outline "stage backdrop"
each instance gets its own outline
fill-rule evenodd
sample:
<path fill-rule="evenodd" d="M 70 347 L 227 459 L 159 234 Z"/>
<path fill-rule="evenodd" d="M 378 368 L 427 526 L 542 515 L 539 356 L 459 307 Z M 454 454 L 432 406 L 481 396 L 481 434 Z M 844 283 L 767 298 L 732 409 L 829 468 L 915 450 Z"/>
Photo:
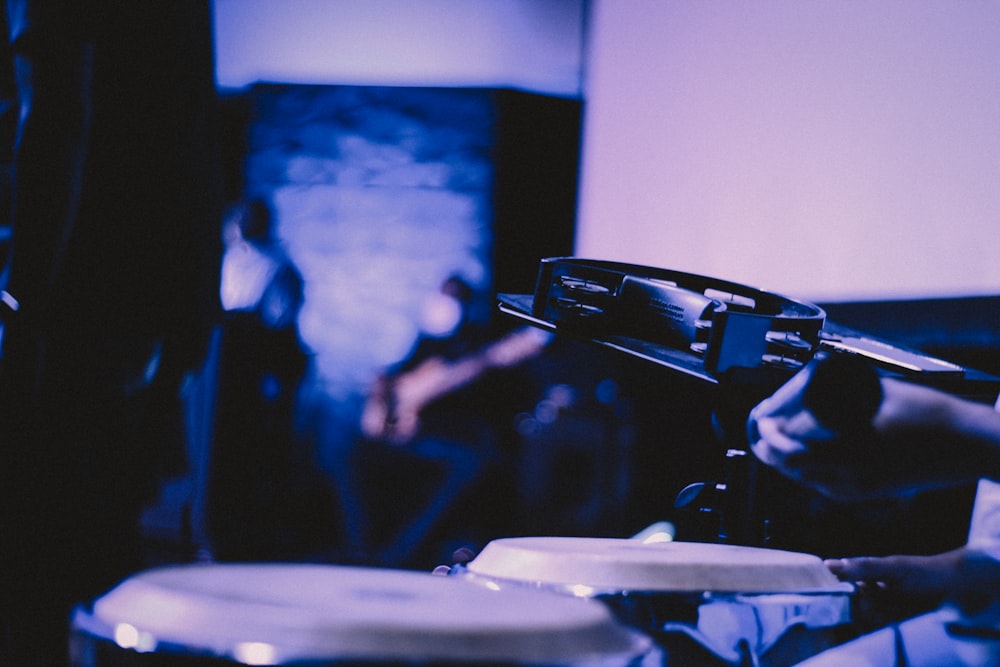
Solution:
<path fill-rule="evenodd" d="M 881 0 L 874 2 L 771 0 L 747 3 L 652 2 L 642 0 L 396 0 L 215 0 L 219 85 L 239 88 L 258 80 L 321 84 L 511 87 L 586 100 L 577 253 L 706 273 L 816 300 L 872 300 L 985 295 L 1000 293 L 1000 269 L 991 240 L 1000 200 L 1000 68 L 1000 3 L 938 0 Z"/>
<path fill-rule="evenodd" d="M 1000 271 L 995 240 L 1000 198 L 1000 48 L 1000 3 L 937 0 L 705 2 L 651 2 L 640 0 L 592 0 L 584 90 L 586 109 L 577 254 L 644 263 L 708 274 L 816 300 L 884 299 L 998 294 Z"/>

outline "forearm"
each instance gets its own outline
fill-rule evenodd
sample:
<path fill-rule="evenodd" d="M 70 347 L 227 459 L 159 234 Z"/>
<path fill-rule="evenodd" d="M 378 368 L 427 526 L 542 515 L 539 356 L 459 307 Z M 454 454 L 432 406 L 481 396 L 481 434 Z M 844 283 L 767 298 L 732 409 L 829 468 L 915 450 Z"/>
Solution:
<path fill-rule="evenodd" d="M 971 482 L 984 477 L 1000 481 L 1000 415 L 991 405 L 972 401 L 914 383 L 885 379 L 883 383 L 884 395 L 882 404 L 872 424 L 902 468 L 924 467 L 929 478 L 945 484 Z"/>
<path fill-rule="evenodd" d="M 977 476 L 1000 482 L 1000 414 L 990 405 L 961 400 L 949 400 L 945 414 L 950 431 L 965 443 L 971 452 L 975 467 L 972 472 Z"/>
<path fill-rule="evenodd" d="M 751 412 L 747 434 L 755 455 L 787 476 L 832 497 L 847 499 L 884 497 L 922 489 L 968 483 L 985 477 L 1000 481 L 1000 415 L 988 405 L 972 402 L 924 385 L 888 378 L 881 379 L 882 398 L 870 427 L 849 433 L 839 433 L 823 426 L 804 404 L 803 395 L 811 376 L 802 371 Z"/>

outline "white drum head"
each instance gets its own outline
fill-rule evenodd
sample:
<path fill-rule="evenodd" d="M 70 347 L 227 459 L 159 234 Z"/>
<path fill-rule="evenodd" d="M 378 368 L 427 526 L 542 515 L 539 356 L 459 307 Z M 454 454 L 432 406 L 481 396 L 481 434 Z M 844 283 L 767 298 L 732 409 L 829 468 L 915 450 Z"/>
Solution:
<path fill-rule="evenodd" d="M 154 651 L 159 646 L 184 646 L 251 664 L 283 664 L 298 660 L 411 660 L 498 661 L 558 664 L 622 664 L 650 649 L 651 640 L 617 623 L 601 603 L 530 590 L 497 591 L 456 578 L 409 571 L 322 565 L 278 564 L 216 564 L 168 567 L 146 571 L 128 579 L 96 601 L 88 622 L 107 628 L 112 640 L 140 651 Z M 621 662 L 608 661 L 620 655 Z"/>
<path fill-rule="evenodd" d="M 795 552 L 724 544 L 681 542 L 643 543 L 637 540 L 605 538 L 549 537 L 500 538 L 491 542 L 467 565 L 468 572 L 490 578 L 553 585 L 592 587 L 600 591 L 691 592 L 709 591 L 751 593 L 806 592 L 842 592 L 851 590 L 850 584 L 840 583 L 817 556 Z"/>

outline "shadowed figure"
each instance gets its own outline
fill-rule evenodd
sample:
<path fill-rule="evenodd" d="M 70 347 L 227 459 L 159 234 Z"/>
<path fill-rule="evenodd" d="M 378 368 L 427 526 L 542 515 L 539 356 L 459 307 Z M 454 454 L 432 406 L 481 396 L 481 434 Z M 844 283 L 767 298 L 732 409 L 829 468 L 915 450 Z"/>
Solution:
<path fill-rule="evenodd" d="M 184 453 L 179 392 L 185 376 L 202 362 L 208 335 L 218 315 L 220 187 L 216 147 L 218 142 L 210 5 L 207 1 L 136 3 L 129 0 L 10 0 L 7 5 L 19 116 L 12 158 L 11 248 L 5 302 L 2 376 L 0 380 L 0 514 L 0 567 L 4 571 L 0 591 L 0 664 L 65 664 L 69 613 L 74 604 L 88 601 L 145 564 L 139 521 L 142 505 L 152 497 L 160 471 L 178 468 Z"/>

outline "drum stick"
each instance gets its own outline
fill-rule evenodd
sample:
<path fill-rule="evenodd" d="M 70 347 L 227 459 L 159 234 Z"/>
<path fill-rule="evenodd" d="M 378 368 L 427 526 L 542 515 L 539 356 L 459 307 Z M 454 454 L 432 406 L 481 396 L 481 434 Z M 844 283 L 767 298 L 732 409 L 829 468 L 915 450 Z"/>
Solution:
<path fill-rule="evenodd" d="M 882 400 L 882 391 L 880 379 L 874 367 L 863 357 L 853 354 L 835 353 L 817 361 L 803 393 L 803 404 L 821 424 L 839 434 L 851 434 L 870 429 Z"/>

